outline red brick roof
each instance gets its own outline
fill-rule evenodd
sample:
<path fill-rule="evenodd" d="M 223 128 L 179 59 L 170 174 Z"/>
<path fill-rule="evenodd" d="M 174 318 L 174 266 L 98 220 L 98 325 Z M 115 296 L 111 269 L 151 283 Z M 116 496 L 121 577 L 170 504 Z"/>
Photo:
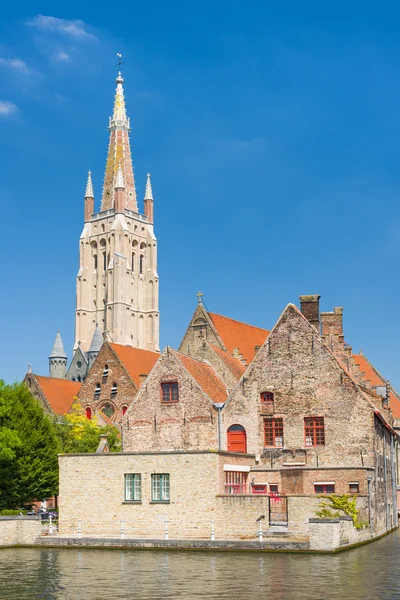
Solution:
<path fill-rule="evenodd" d="M 238 381 L 246 369 L 239 359 L 233 357 L 229 354 L 216 346 L 210 343 L 210 346 L 217 355 L 221 358 Z"/>
<path fill-rule="evenodd" d="M 364 373 L 364 380 L 370 382 L 372 386 L 382 386 L 386 385 L 386 382 L 369 362 L 364 355 L 353 354 L 353 358 L 356 365 L 359 369 L 361 373 Z M 393 415 L 396 418 L 400 418 L 400 400 L 392 390 L 390 390 L 389 395 L 389 405 Z"/>
<path fill-rule="evenodd" d="M 174 354 L 185 368 L 192 376 L 213 402 L 225 402 L 227 395 L 226 387 L 213 368 L 208 364 L 201 362 L 175 351 Z"/>
<path fill-rule="evenodd" d="M 237 348 L 248 364 L 254 359 L 256 353 L 255 346 L 260 346 L 264 343 L 270 332 L 267 330 L 243 323 L 230 318 L 212 313 L 208 313 L 211 319 L 213 324 L 222 340 L 229 353 L 233 354 L 234 349 Z"/>
<path fill-rule="evenodd" d="M 118 357 L 138 389 L 140 386 L 140 375 L 144 374 L 148 375 L 159 358 L 160 357 L 159 353 L 118 344 L 110 343 L 110 345 Z"/>
<path fill-rule="evenodd" d="M 43 393 L 55 414 L 59 415 L 63 415 L 67 414 L 71 407 L 75 397 L 78 393 L 81 387 L 81 383 L 68 380 L 35 375 L 36 379 Z"/>

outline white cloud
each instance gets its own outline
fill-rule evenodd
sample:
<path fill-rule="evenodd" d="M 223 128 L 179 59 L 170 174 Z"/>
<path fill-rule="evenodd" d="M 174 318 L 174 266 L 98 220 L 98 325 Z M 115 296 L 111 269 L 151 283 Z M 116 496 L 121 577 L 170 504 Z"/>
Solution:
<path fill-rule="evenodd" d="M 17 72 L 22 73 L 29 73 L 29 69 L 26 63 L 22 60 L 18 58 L 8 59 L 4 58 L 0 58 L 0 66 L 3 66 L 11 69 Z"/>
<path fill-rule="evenodd" d="M 63 33 L 77 39 L 95 40 L 98 38 L 87 31 L 87 24 L 80 20 L 69 20 L 50 16 L 38 15 L 36 17 L 28 21 L 28 25 L 35 27 L 44 31 Z"/>
<path fill-rule="evenodd" d="M 52 59 L 58 62 L 69 62 L 70 60 L 70 56 L 67 52 L 63 51 L 57 51 L 52 55 Z"/>
<path fill-rule="evenodd" d="M 18 108 L 17 105 L 12 102 L 8 101 L 1 101 L 0 99 L 0 116 L 8 116 L 18 112 Z"/>

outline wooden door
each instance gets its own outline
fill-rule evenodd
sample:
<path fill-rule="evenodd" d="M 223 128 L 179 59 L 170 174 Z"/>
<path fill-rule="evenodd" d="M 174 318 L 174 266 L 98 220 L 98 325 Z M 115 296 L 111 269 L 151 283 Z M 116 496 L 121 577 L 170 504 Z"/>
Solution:
<path fill-rule="evenodd" d="M 232 425 L 228 430 L 227 434 L 228 450 L 229 452 L 246 453 L 246 432 L 244 428 L 240 425 Z"/>

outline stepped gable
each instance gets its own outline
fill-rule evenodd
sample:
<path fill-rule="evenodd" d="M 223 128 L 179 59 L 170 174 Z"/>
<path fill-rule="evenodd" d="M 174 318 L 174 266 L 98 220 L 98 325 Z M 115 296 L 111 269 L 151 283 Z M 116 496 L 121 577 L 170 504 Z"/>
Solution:
<path fill-rule="evenodd" d="M 136 386 L 138 390 L 140 386 L 140 375 L 148 375 L 159 358 L 160 354 L 156 352 L 135 348 L 131 346 L 126 346 L 113 343 L 109 344 L 119 359 L 121 363 Z"/>
<path fill-rule="evenodd" d="M 220 315 L 213 313 L 208 313 L 214 326 L 227 350 L 230 354 L 234 355 L 236 348 L 243 357 L 243 359 L 247 365 L 253 360 L 256 354 L 255 348 L 262 346 L 270 332 L 268 330 L 260 328 Z"/>
<path fill-rule="evenodd" d="M 232 356 L 211 343 L 209 345 L 212 350 L 219 356 L 236 379 L 238 381 L 243 374 L 245 372 L 246 368 L 240 360 Z"/>
<path fill-rule="evenodd" d="M 189 357 L 176 351 L 171 351 L 196 381 L 202 389 L 213 402 L 221 403 L 225 402 L 228 394 L 225 386 L 222 380 L 218 376 L 215 370 L 211 366 L 207 364 Z"/>
<path fill-rule="evenodd" d="M 68 413 L 73 403 L 74 399 L 77 395 L 81 387 L 81 383 L 68 380 L 35 375 L 35 378 L 41 390 L 52 410 L 56 414 L 61 416 Z"/>
<path fill-rule="evenodd" d="M 386 385 L 386 381 L 363 354 L 353 354 L 353 358 L 356 366 L 357 366 L 365 381 L 369 381 L 373 387 Z M 392 413 L 395 418 L 400 418 L 400 399 L 394 391 L 390 389 L 389 392 L 389 406 Z"/>

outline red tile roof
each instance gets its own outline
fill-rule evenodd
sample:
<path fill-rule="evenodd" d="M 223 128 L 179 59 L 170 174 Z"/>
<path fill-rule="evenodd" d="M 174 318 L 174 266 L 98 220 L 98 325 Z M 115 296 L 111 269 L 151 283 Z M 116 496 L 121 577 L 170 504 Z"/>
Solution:
<path fill-rule="evenodd" d="M 211 320 L 229 353 L 233 354 L 234 349 L 237 348 L 248 364 L 254 359 L 256 353 L 255 346 L 260 346 L 264 343 L 270 332 L 267 330 L 243 323 L 230 318 L 219 315 L 213 313 L 209 313 Z"/>
<path fill-rule="evenodd" d="M 240 360 L 231 356 L 231 355 L 214 345 L 210 343 L 210 346 L 217 355 L 221 358 L 232 373 L 235 377 L 237 381 L 238 381 L 245 371 L 246 367 L 242 364 Z"/>
<path fill-rule="evenodd" d="M 63 415 L 67 414 L 71 407 L 75 397 L 76 397 L 81 387 L 81 383 L 68 380 L 35 375 L 36 379 L 43 393 L 50 405 L 54 413 L 58 415 Z"/>
<path fill-rule="evenodd" d="M 159 358 L 160 357 L 159 353 L 118 344 L 110 343 L 110 345 L 120 360 L 138 389 L 140 386 L 140 375 L 144 374 L 148 375 Z"/>
<path fill-rule="evenodd" d="M 225 402 L 227 395 L 226 387 L 215 371 L 210 365 L 201 362 L 175 351 L 174 354 L 185 368 L 192 376 L 213 402 Z"/>
<path fill-rule="evenodd" d="M 353 358 L 356 365 L 359 369 L 361 373 L 364 373 L 364 380 L 369 381 L 372 386 L 382 386 L 386 385 L 384 378 L 380 376 L 376 370 L 372 366 L 369 362 L 364 355 L 359 355 L 353 354 Z M 389 395 L 389 405 L 393 415 L 396 418 L 400 418 L 400 400 L 392 390 L 390 390 Z"/>

